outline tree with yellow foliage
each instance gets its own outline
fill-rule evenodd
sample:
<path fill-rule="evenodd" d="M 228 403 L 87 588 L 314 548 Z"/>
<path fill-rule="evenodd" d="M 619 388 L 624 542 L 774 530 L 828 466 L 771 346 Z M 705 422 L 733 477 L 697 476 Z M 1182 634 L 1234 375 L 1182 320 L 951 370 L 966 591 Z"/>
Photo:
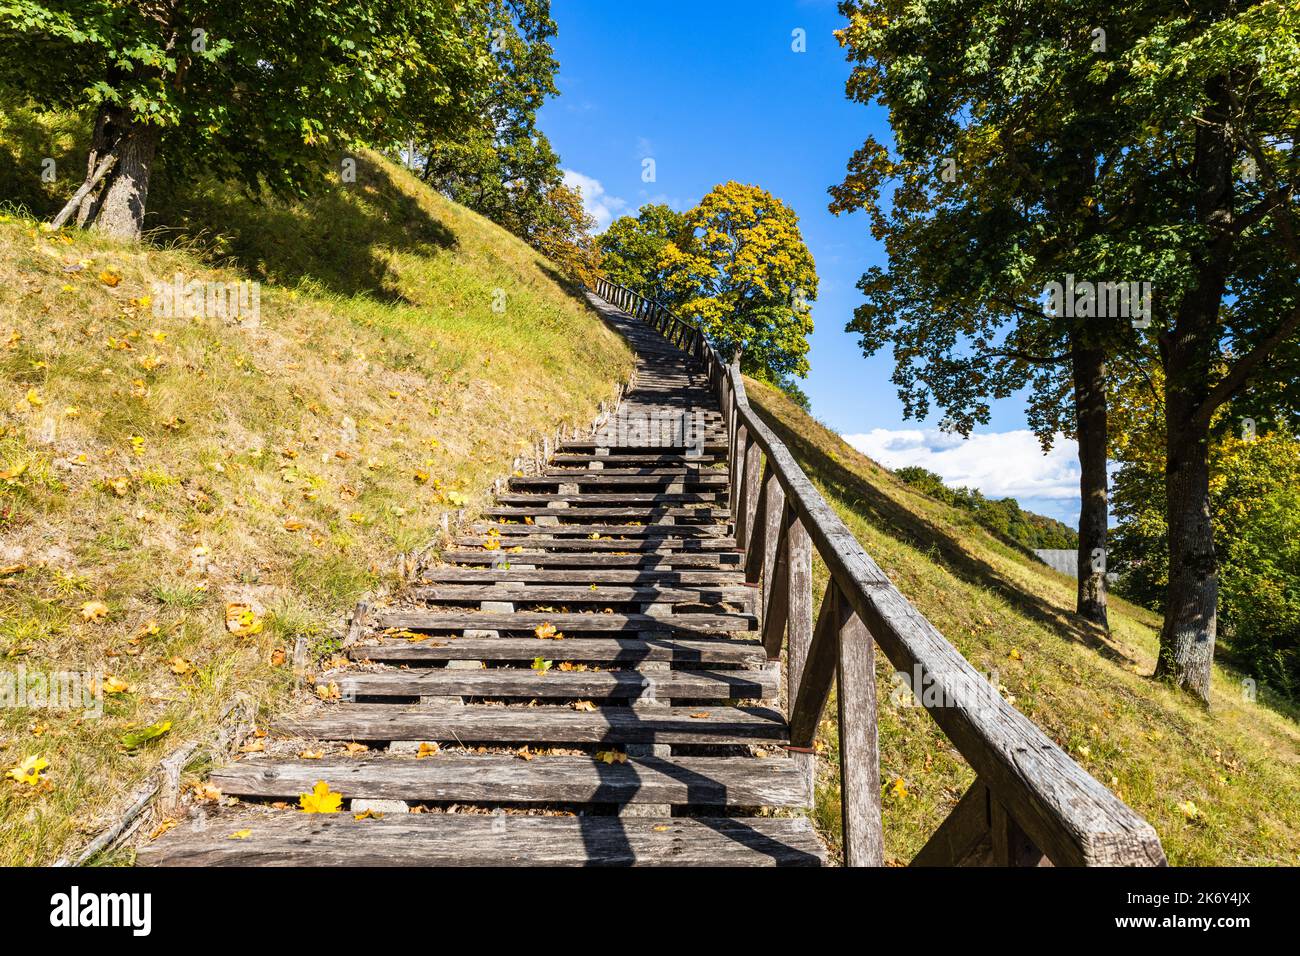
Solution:
<path fill-rule="evenodd" d="M 677 313 L 697 321 L 724 357 L 738 354 L 744 372 L 797 392 L 792 379 L 808 374 L 808 337 L 813 329 L 810 304 L 816 298 L 818 282 L 814 261 L 801 236 L 797 215 L 790 207 L 761 188 L 732 181 L 716 186 L 695 208 L 685 214 L 681 234 L 663 249 L 660 270 L 674 299 L 682 303 Z"/>

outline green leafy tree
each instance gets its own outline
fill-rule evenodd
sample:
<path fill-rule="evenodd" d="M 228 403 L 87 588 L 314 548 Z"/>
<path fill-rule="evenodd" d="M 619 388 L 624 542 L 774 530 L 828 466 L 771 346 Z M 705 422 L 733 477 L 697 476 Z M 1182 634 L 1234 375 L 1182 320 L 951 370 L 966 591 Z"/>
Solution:
<path fill-rule="evenodd" d="M 648 204 L 641 207 L 636 216 L 623 216 L 613 221 L 599 238 L 603 272 L 610 280 L 648 296 L 674 310 L 681 305 L 673 296 L 669 287 L 670 274 L 663 264 L 666 248 L 685 232 L 685 216 L 665 204 Z"/>
<path fill-rule="evenodd" d="M 558 66 L 550 40 L 557 34 L 548 0 L 489 0 L 481 8 L 495 70 L 492 80 L 472 92 L 473 122 L 465 129 L 452 130 L 430 125 L 417 140 L 416 151 L 423 155 L 423 178 L 452 198 L 478 212 L 538 247 L 541 233 L 551 234 L 556 226 L 557 202 L 565 194 L 555 192 L 564 180 L 559 158 L 545 135 L 537 127 L 537 112 L 549 97 L 557 94 L 554 78 Z"/>
<path fill-rule="evenodd" d="M 987 401 L 1031 385 L 1031 418 L 1041 435 L 1073 415 L 1085 475 L 1083 511 L 1089 512 L 1088 476 L 1105 468 L 1105 385 L 1119 376 L 1160 374 L 1164 383 L 1164 478 L 1170 563 L 1158 673 L 1207 701 L 1216 629 L 1218 574 L 1208 496 L 1210 421 L 1227 402 L 1294 404 L 1300 329 L 1297 170 L 1294 142 L 1300 86 L 1300 8 L 1277 0 L 1244 5 L 1151 3 L 1122 8 L 1084 0 L 1029 0 L 1010 12 L 1003 3 L 867 1 L 843 4 L 851 22 L 844 39 L 858 62 L 849 95 L 889 105 L 900 158 L 873 141 L 856 154 L 835 206 L 867 206 L 890 251 L 890 272 L 865 276 L 868 304 L 857 316 L 868 351 L 895 342 L 896 378 L 910 411 L 924 413 L 933 397 L 959 428 L 987 416 Z M 1045 285 L 1072 275 L 1090 281 L 1150 281 L 1154 293 L 1149 312 L 1099 314 L 1097 295 L 1076 311 L 1045 315 L 1029 303 Z M 1081 523 L 1082 550 L 1094 535 Z"/>
<path fill-rule="evenodd" d="M 477 24 L 469 0 L 353 0 L 344 6 L 323 0 L 267 0 L 254 4 L 223 0 L 1 0 L 0 5 L 0 83 L 47 109 L 85 110 L 94 116 L 91 150 L 79 201 L 64 213 L 115 236 L 138 236 L 145 222 L 151 171 L 159 157 L 178 170 L 201 168 L 287 194 L 302 190 L 321 174 L 323 158 L 364 142 L 381 146 L 400 141 L 420 125 L 453 126 L 465 113 L 464 91 L 473 89 L 490 66 L 486 41 L 466 32 Z"/>
<path fill-rule="evenodd" d="M 697 318 L 706 334 L 724 354 L 740 357 L 743 371 L 788 389 L 792 378 L 808 374 L 808 336 L 813 330 L 810 303 L 816 299 L 818 281 L 814 261 L 802 238 L 795 211 L 765 190 L 733 181 L 715 187 L 695 208 L 686 213 L 676 242 L 666 245 L 659 265 L 668 293 L 680 302 L 679 314 Z"/>

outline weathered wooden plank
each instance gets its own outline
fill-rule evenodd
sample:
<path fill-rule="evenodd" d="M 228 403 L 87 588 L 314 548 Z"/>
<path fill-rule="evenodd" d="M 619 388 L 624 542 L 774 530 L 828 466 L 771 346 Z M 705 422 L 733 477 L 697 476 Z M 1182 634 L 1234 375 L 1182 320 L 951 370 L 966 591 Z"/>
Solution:
<path fill-rule="evenodd" d="M 592 568 L 579 570 L 511 568 L 468 568 L 449 566 L 440 566 L 424 570 L 420 582 L 427 584 L 513 583 L 518 582 L 538 586 L 569 584 L 597 585 L 660 586 L 668 588 L 702 585 L 726 589 L 744 585 L 743 575 L 734 570 L 653 570 Z"/>
<path fill-rule="evenodd" d="M 542 552 L 507 554 L 496 551 L 455 549 L 441 553 L 442 560 L 452 563 L 489 565 L 524 564 L 535 567 L 633 567 L 650 569 L 663 568 L 739 568 L 740 556 L 737 552 L 693 552 L 684 550 L 640 551 L 625 553 L 552 553 Z"/>
<path fill-rule="evenodd" d="M 343 698 L 460 696 L 477 697 L 654 699 L 679 698 L 707 700 L 758 699 L 774 698 L 778 691 L 778 673 L 771 668 L 729 671 L 672 671 L 651 675 L 632 670 L 570 672 L 533 670 L 527 667 L 499 667 L 479 670 L 457 670 L 441 668 L 404 669 L 376 672 L 345 672 L 328 675 L 327 679 L 336 679 Z M 535 656 L 554 660 L 538 640 Z"/>
<path fill-rule="evenodd" d="M 382 662 L 428 662 L 453 660 L 533 661 L 544 649 L 544 658 L 556 661 L 633 664 L 642 661 L 711 664 L 755 665 L 766 662 L 766 655 L 759 642 L 734 639 L 684 639 L 665 637 L 587 638 L 541 642 L 536 637 L 518 638 L 485 638 L 447 637 L 415 642 L 403 639 L 386 640 L 376 645 L 354 645 L 346 652 L 352 659 Z"/>
<path fill-rule="evenodd" d="M 456 631 L 468 629 L 496 630 L 503 632 L 531 632 L 540 625 L 552 624 L 561 632 L 636 632 L 662 631 L 708 633 L 743 632 L 752 630 L 757 624 L 754 615 L 738 613 L 684 613 L 671 615 L 521 612 L 505 613 L 481 612 L 473 613 L 430 610 L 426 611 L 389 611 L 376 615 L 376 627 L 393 628 L 422 632 Z"/>
<path fill-rule="evenodd" d="M 560 509 L 545 507 L 498 507 L 486 507 L 482 513 L 490 516 L 515 519 L 544 517 L 561 519 L 565 521 L 593 521 L 597 519 L 622 518 L 634 518 L 640 521 L 653 521 L 668 518 L 689 518 L 693 520 L 715 524 L 719 521 L 728 521 L 730 516 L 727 510 L 722 508 L 655 507 L 649 508 L 643 506 L 614 508 L 590 507 Z"/>
<path fill-rule="evenodd" d="M 991 862 L 991 830 L 988 791 L 977 779 L 959 801 L 952 811 L 909 864 L 916 867 L 949 867 L 969 865 L 986 865 Z"/>
<path fill-rule="evenodd" d="M 661 587 L 629 587 L 590 585 L 553 586 L 518 584 L 497 584 L 420 586 L 407 593 L 413 600 L 425 602 L 476 602 L 512 599 L 516 603 L 640 603 L 709 605 L 732 604 L 750 611 L 755 601 L 755 589 L 746 586 L 681 588 Z"/>
<path fill-rule="evenodd" d="M 877 724 L 877 709 L 873 644 L 871 636 L 848 603 L 837 599 L 839 653 L 837 702 L 840 752 L 842 827 L 845 863 L 852 867 L 882 866 L 884 862 Z"/>
<path fill-rule="evenodd" d="M 704 538 L 634 537 L 590 539 L 585 537 L 504 535 L 494 538 L 469 536 L 456 538 L 457 547 L 481 547 L 492 541 L 497 547 L 491 550 L 505 550 L 515 547 L 522 547 L 528 550 L 542 549 L 626 552 L 656 552 L 685 551 L 690 552 L 735 551 L 735 539 L 719 537 Z M 515 557 L 521 563 L 527 563 L 521 558 Z"/>
<path fill-rule="evenodd" d="M 789 518 L 787 533 L 788 574 L 787 581 L 787 709 L 792 708 L 800 684 L 812 638 L 813 626 L 811 546 L 801 520 L 787 507 Z M 795 752 L 792 757 L 801 764 L 810 803 L 815 789 L 816 762 L 813 753 Z M 770 659 L 779 659 L 779 645 L 775 651 L 764 645 Z"/>
<path fill-rule="evenodd" d="M 829 582 L 823 598 L 794 699 L 790 704 L 791 744 L 796 747 L 812 748 L 817 728 L 835 679 L 838 660 L 838 599 L 834 582 Z"/>
<path fill-rule="evenodd" d="M 510 478 L 510 488 L 550 487 L 559 484 L 570 484 L 596 487 L 670 485 L 678 484 L 688 487 L 702 487 L 717 490 L 725 489 L 729 477 L 725 474 L 703 473 L 683 476 L 665 475 L 613 475 L 600 471 L 575 471 L 570 473 L 519 478 Z"/>
<path fill-rule="evenodd" d="M 497 497 L 498 504 L 528 506 L 549 502 L 568 504 L 575 509 L 597 508 L 609 505 L 669 505 L 714 504 L 720 500 L 720 496 L 713 492 L 673 493 L 630 492 L 603 494 L 596 493 L 584 494 L 565 494 L 542 492 L 529 494 L 503 494 Z"/>
<path fill-rule="evenodd" d="M 642 710 L 635 707 L 605 707 L 589 713 L 576 711 L 567 707 L 470 705 L 446 712 L 382 704 L 351 704 L 334 708 L 318 716 L 286 717 L 276 725 L 280 732 L 322 740 L 377 741 L 587 743 L 721 743 L 762 741 L 780 743 L 788 740 L 783 715 L 773 709 L 712 706 Z"/>
<path fill-rule="evenodd" d="M 769 469 L 765 463 L 762 467 L 759 492 L 752 519 L 753 524 L 748 527 L 747 537 L 742 541 L 738 533 L 736 539 L 738 544 L 745 552 L 745 575 L 747 583 L 760 584 L 762 568 L 762 555 L 766 545 L 767 524 L 765 520 L 765 514 L 775 483 Z"/>
<path fill-rule="evenodd" d="M 462 866 L 816 866 L 824 862 L 825 852 L 806 817 L 688 818 L 553 817 L 516 815 L 406 814 L 355 822 L 349 814 L 322 815 L 247 811 L 220 817 L 200 833 L 181 826 L 140 849 L 138 863 L 153 866 L 304 866 L 355 867 L 400 865 L 427 867 Z M 251 830 L 247 839 L 231 840 L 230 833 Z"/>
<path fill-rule="evenodd" d="M 584 468 L 547 468 L 540 477 L 548 478 L 557 477 L 566 480 L 573 477 L 585 478 L 595 476 L 604 477 L 627 476 L 665 476 L 681 478 L 705 478 L 725 480 L 726 472 L 710 466 L 669 466 L 619 467 L 616 462 L 614 466 L 595 470 Z"/>
<path fill-rule="evenodd" d="M 781 523 L 777 533 L 771 568 L 764 576 L 764 601 L 761 625 L 764 645 L 772 659 L 779 658 L 789 612 L 789 573 L 790 569 L 789 552 L 789 515 L 783 511 Z"/>
<path fill-rule="evenodd" d="M 585 537 L 596 534 L 627 538 L 722 538 L 729 534 L 729 525 L 677 523 L 606 524 L 579 524 L 529 525 L 516 523 L 484 521 L 475 523 L 470 530 L 480 534 L 495 530 L 503 538 L 520 538 L 525 541 L 541 537 Z M 734 548 L 734 538 L 727 538 L 730 547 Z M 554 517 L 564 518 L 568 516 L 561 514 Z"/>
<path fill-rule="evenodd" d="M 310 790 L 319 779 L 346 798 L 447 802 L 514 803 L 643 803 L 785 807 L 800 806 L 804 794 L 793 762 L 781 758 L 725 757 L 631 757 L 625 762 L 604 763 L 591 757 L 547 756 L 525 761 L 513 756 L 438 756 L 425 759 L 391 756 L 314 760 L 248 759 L 214 771 L 210 781 L 224 793 L 244 797 L 292 797 Z"/>

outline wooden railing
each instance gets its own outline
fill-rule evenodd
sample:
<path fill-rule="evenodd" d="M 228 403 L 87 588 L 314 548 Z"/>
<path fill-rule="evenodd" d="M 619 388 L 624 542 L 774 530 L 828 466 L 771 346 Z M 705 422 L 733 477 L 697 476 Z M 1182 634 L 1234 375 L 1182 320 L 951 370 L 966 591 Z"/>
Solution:
<path fill-rule="evenodd" d="M 730 505 L 748 582 L 761 585 L 761 636 L 770 659 L 778 660 L 785 644 L 791 749 L 801 762 L 812 794 L 814 737 L 834 681 L 837 685 L 844 857 L 849 866 L 881 865 L 883 857 L 874 647 L 878 643 L 896 670 L 906 676 L 916 697 L 977 774 L 977 779 L 914 859 L 911 865 L 1163 865 L 1166 859 L 1154 829 L 1075 762 L 1000 694 L 892 584 L 803 472 L 787 448 L 749 406 L 739 368 L 725 363 L 698 328 L 637 293 L 601 278 L 593 290 L 606 301 L 653 326 L 670 341 L 705 363 L 726 425 L 733 476 Z M 814 548 L 831 577 L 814 624 L 811 562 Z"/>

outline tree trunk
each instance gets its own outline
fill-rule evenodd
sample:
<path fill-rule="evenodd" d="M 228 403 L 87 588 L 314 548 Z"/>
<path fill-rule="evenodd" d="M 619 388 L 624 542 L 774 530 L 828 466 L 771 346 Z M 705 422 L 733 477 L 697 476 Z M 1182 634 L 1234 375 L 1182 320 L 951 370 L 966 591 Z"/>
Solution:
<path fill-rule="evenodd" d="M 138 239 L 143 231 L 150 177 L 158 143 L 158 127 L 133 122 L 120 131 L 115 147 L 118 159 L 103 188 L 94 225 L 95 230 L 117 238 Z"/>
<path fill-rule="evenodd" d="M 1107 451 L 1108 437 L 1105 354 L 1102 349 L 1086 345 L 1075 335 L 1071 342 L 1076 429 L 1081 475 L 1080 479 L 1081 507 L 1079 522 L 1078 585 L 1076 612 L 1084 619 L 1108 629 L 1106 579 L 1107 553 L 1108 505 Z"/>
<path fill-rule="evenodd" d="M 158 127 L 132 121 L 129 111 L 118 108 L 104 108 L 96 118 L 87 165 L 87 177 L 79 190 L 83 195 L 77 209 L 77 224 L 119 238 L 139 238 L 143 230 L 151 172 L 158 145 L 160 133 Z M 105 159 L 113 159 L 109 173 L 96 185 L 95 178 Z"/>
<path fill-rule="evenodd" d="M 1184 395 L 1169 395 L 1167 415 L 1166 486 L 1168 522 L 1169 578 L 1156 676 L 1173 682 L 1208 704 L 1217 627 L 1218 576 L 1209 497 L 1209 431 L 1188 424 L 1190 407 Z M 1176 427 L 1176 419 L 1183 419 L 1182 427 Z"/>
<path fill-rule="evenodd" d="M 1232 214 L 1232 170 L 1233 150 L 1228 129 L 1226 81 L 1218 77 L 1209 81 L 1210 102 L 1196 131 L 1193 171 L 1196 219 L 1208 236 L 1191 258 L 1197 283 L 1180 300 L 1172 328 L 1161 343 L 1166 382 L 1165 409 L 1166 439 L 1165 474 L 1169 579 L 1156 676 L 1172 681 L 1208 705 L 1217 628 L 1218 575 L 1209 494 L 1209 425 L 1213 409 L 1209 404 L 1209 380 L 1220 350 L 1220 315 L 1233 249 Z"/>

